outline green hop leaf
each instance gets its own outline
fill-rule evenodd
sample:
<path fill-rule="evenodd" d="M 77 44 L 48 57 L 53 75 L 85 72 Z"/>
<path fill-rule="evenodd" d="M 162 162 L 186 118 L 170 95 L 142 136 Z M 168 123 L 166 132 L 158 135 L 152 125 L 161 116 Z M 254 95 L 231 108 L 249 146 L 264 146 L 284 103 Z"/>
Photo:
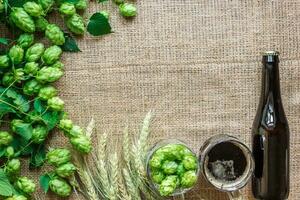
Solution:
<path fill-rule="evenodd" d="M 180 181 L 181 186 L 185 188 L 189 188 L 195 185 L 197 181 L 198 178 L 195 172 L 196 171 L 188 171 L 184 173 L 181 179 L 181 183 Z"/>
<path fill-rule="evenodd" d="M 18 179 L 16 183 L 16 186 L 23 192 L 27 194 L 30 194 L 34 192 L 36 188 L 36 186 L 34 182 L 30 179 L 26 177 L 22 177 L 18 178 Z"/>
<path fill-rule="evenodd" d="M 128 3 L 122 3 L 124 4 L 120 4 L 119 7 L 120 14 L 125 17 L 132 17 L 136 16 L 137 12 L 137 8 L 132 4 Z"/>
<path fill-rule="evenodd" d="M 47 100 L 51 98 L 56 96 L 58 92 L 57 91 L 55 88 L 55 87 L 48 85 L 49 86 L 45 86 L 40 89 L 38 96 L 40 98 L 43 100 Z"/>
<path fill-rule="evenodd" d="M 55 111 L 62 111 L 64 107 L 64 101 L 58 97 L 53 97 L 49 99 L 48 99 L 47 103 L 49 107 L 50 108 Z"/>
<path fill-rule="evenodd" d="M 36 75 L 39 70 L 39 64 L 35 62 L 27 62 L 24 67 L 24 72 L 29 75 Z"/>
<path fill-rule="evenodd" d="M 91 139 L 85 135 L 78 135 L 78 136 L 71 138 L 70 139 L 70 143 L 72 144 L 73 148 L 82 153 L 89 153 L 92 149 Z"/>
<path fill-rule="evenodd" d="M 58 196 L 62 197 L 66 197 L 70 196 L 72 190 L 71 187 L 65 180 L 57 178 L 53 178 L 55 179 L 50 180 L 49 186 L 51 191 L 58 195 Z"/>
<path fill-rule="evenodd" d="M 88 1 L 86 0 L 80 0 L 75 4 L 75 8 L 78 10 L 86 10 L 88 6 Z"/>
<path fill-rule="evenodd" d="M 58 26 L 54 24 L 49 24 L 46 28 L 45 34 L 48 39 L 55 45 L 63 45 L 65 43 L 65 39 L 64 34 Z"/>
<path fill-rule="evenodd" d="M 4 45 L 8 45 L 9 43 L 9 39 L 5 38 L 0 38 L 0 44 Z M 2 0 L 0 0 L 0 1 L 1 1 Z M 0 6 L 1 6 L 1 5 L 0 4 Z"/>
<path fill-rule="evenodd" d="M 24 49 L 27 49 L 28 48 L 33 44 L 34 40 L 34 36 L 35 35 L 31 34 L 23 33 L 25 34 L 21 34 L 18 39 L 17 42 L 18 46 L 19 46 Z"/>
<path fill-rule="evenodd" d="M 177 176 L 171 175 L 173 176 L 167 176 L 161 183 L 159 187 L 159 192 L 161 196 L 168 196 L 172 194 L 175 190 L 177 186 L 177 182 L 178 180 Z"/>
<path fill-rule="evenodd" d="M 11 88 L 10 88 L 6 91 L 5 95 L 12 100 L 12 102 L 15 106 L 16 107 L 23 112 L 28 112 L 30 108 L 30 105 L 28 99 L 26 98 L 15 90 Z"/>
<path fill-rule="evenodd" d="M 37 31 L 41 32 L 45 31 L 49 23 L 48 22 L 44 17 L 39 17 L 35 19 L 36 32 Z"/>
<path fill-rule="evenodd" d="M 31 139 L 32 135 L 32 133 L 33 129 L 31 124 L 29 123 L 25 123 L 21 120 L 12 120 L 12 122 L 11 123 L 13 132 L 17 133 L 17 134 L 23 138 L 25 139 L 23 140 L 29 141 Z"/>
<path fill-rule="evenodd" d="M 25 32 L 31 33 L 35 32 L 35 25 L 33 19 L 27 13 L 23 8 L 13 7 L 10 16 L 11 21 L 19 28 Z"/>
<path fill-rule="evenodd" d="M 62 73 L 61 69 L 52 67 L 44 67 L 40 69 L 37 74 L 36 77 L 37 80 L 42 83 L 50 82 L 54 82 L 61 78 L 63 75 L 63 71 Z"/>
<path fill-rule="evenodd" d="M 59 12 L 64 15 L 67 16 L 71 16 L 75 14 L 76 13 L 76 9 L 74 4 L 72 3 L 65 2 L 67 3 L 62 3 L 59 9 Z"/>
<path fill-rule="evenodd" d="M 62 46 L 62 50 L 66 52 L 76 52 L 80 51 L 80 50 L 76 42 L 72 36 L 70 34 L 66 33 L 64 35 L 65 39 L 65 43 Z"/>
<path fill-rule="evenodd" d="M 13 186 L 11 184 L 3 169 L 0 169 L 0 196 L 9 197 L 7 196 L 12 196 L 15 191 Z"/>
<path fill-rule="evenodd" d="M 53 0 L 38 0 L 38 2 L 42 7 L 45 12 L 46 13 L 51 12 L 55 3 L 55 1 Z"/>
<path fill-rule="evenodd" d="M 170 161 L 166 160 L 166 162 L 165 160 L 162 166 L 162 171 L 163 169 L 164 173 L 169 175 L 171 174 L 175 174 L 177 170 L 178 164 L 174 161 Z"/>
<path fill-rule="evenodd" d="M 119 5 L 120 4 L 122 4 L 126 1 L 122 0 L 113 0 L 115 3 Z"/>
<path fill-rule="evenodd" d="M 49 189 L 49 185 L 51 178 L 48 174 L 43 174 L 45 175 L 40 176 L 39 180 L 40 184 L 41 187 L 44 192 L 47 193 Z"/>
<path fill-rule="evenodd" d="M 46 154 L 46 158 L 49 164 L 53 165 L 54 166 L 59 166 L 66 163 L 70 162 L 71 158 L 71 154 L 69 150 L 67 149 L 58 148 L 50 151 Z"/>
<path fill-rule="evenodd" d="M 104 15 L 100 13 L 96 13 L 91 16 L 91 17 L 88 24 L 87 29 L 90 34 L 94 36 L 98 36 L 107 34 L 112 33 L 112 29 L 109 23 L 108 18 Z"/>
<path fill-rule="evenodd" d="M 42 59 L 47 65 L 51 65 L 53 64 L 60 59 L 62 53 L 62 49 L 58 46 L 54 45 L 55 46 L 52 46 L 46 49 L 42 57 Z"/>
<path fill-rule="evenodd" d="M 45 141 L 46 138 L 48 134 L 48 130 L 47 127 L 46 127 L 42 125 L 37 125 L 33 128 L 32 137 L 32 142 L 38 144 L 39 144 Z"/>
<path fill-rule="evenodd" d="M 10 144 L 11 143 L 13 139 L 11 134 L 9 132 L 5 131 L 0 131 L 0 147 L 2 146 L 6 146 Z"/>
<path fill-rule="evenodd" d="M 5 167 L 5 171 L 8 177 L 12 177 L 11 178 L 19 176 L 19 175 L 21 171 L 21 163 L 19 159 L 12 159 L 8 161 Z"/>
<path fill-rule="evenodd" d="M 43 54 L 45 50 L 44 44 L 40 43 L 37 43 L 35 44 L 28 49 L 25 54 L 25 58 L 27 62 L 36 62 L 40 59 Z"/>
<path fill-rule="evenodd" d="M 24 84 L 23 89 L 24 94 L 31 96 L 32 95 L 37 94 L 42 86 L 41 82 L 40 84 L 36 79 L 33 79 L 29 80 Z"/>
<path fill-rule="evenodd" d="M 45 146 L 42 142 L 42 144 L 33 144 L 33 151 L 30 158 L 30 162 L 29 169 L 33 169 L 41 167 L 44 163 L 46 158 Z"/>
<path fill-rule="evenodd" d="M 85 31 L 85 26 L 83 18 L 79 15 L 77 14 L 75 14 L 73 15 L 67 19 L 66 24 L 70 31 L 75 34 L 79 35 L 83 35 Z"/>
<path fill-rule="evenodd" d="M 71 163 L 66 163 L 62 165 L 55 169 L 56 174 L 61 177 L 64 178 L 71 177 L 69 176 L 73 175 L 76 170 L 76 167 Z"/>
<path fill-rule="evenodd" d="M 8 68 L 10 65 L 10 59 L 8 55 L 1 55 L 0 58 L 0 68 Z"/>
<path fill-rule="evenodd" d="M 36 3 L 37 2 L 29 1 L 27 2 L 23 5 L 24 10 L 30 15 L 30 16 L 35 17 L 43 16 L 44 15 L 44 11 L 41 5 Z"/>
<path fill-rule="evenodd" d="M 8 54 L 12 62 L 12 63 L 17 64 L 21 63 L 23 60 L 24 55 L 24 51 L 20 46 L 16 45 L 15 45 L 11 48 L 10 49 Z"/>

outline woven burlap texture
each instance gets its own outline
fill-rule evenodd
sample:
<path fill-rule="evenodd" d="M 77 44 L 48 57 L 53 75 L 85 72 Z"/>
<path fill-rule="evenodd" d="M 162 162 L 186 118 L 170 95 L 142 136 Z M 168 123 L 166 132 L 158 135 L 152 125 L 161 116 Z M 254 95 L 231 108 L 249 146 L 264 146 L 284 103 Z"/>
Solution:
<path fill-rule="evenodd" d="M 115 33 L 99 38 L 86 36 L 78 41 L 82 52 L 74 54 L 64 54 L 63 59 L 65 63 L 65 75 L 58 83 L 60 94 L 66 103 L 66 107 L 74 121 L 84 127 L 93 116 L 97 123 L 97 130 L 110 130 L 112 140 L 119 141 L 125 124 L 129 124 L 131 130 L 136 130 L 146 113 L 151 109 L 154 113 L 154 120 L 152 126 L 152 142 L 165 138 L 175 138 L 183 140 L 197 151 L 206 139 L 213 135 L 222 133 L 231 134 L 238 137 L 249 146 L 251 139 L 251 128 L 259 99 L 261 83 L 261 51 L 277 49 L 281 54 L 281 61 L 280 65 L 282 97 L 291 132 L 291 181 L 290 200 L 300 199 L 300 178 L 299 174 L 300 160 L 300 84 L 300 58 L 299 54 L 300 42 L 300 1 L 296 0 L 169 0 L 158 1 L 154 0 L 141 1 L 136 0 L 139 15 L 133 20 L 126 20 L 118 15 L 117 6 L 111 3 L 99 4 L 91 3 L 87 16 L 97 11 L 105 9 L 111 12 L 111 23 Z M 226 195 L 214 190 L 202 181 L 197 190 L 186 196 L 186 199 L 200 199 L 197 194 L 205 193 L 210 200 L 222 200 L 227 199 Z M 53 145 L 64 145 L 61 134 L 56 133 L 52 141 Z M 249 185 L 242 191 L 247 199 L 252 199 Z M 74 195 L 71 199 L 80 199 Z M 57 199 L 52 196 L 45 199 Z"/>

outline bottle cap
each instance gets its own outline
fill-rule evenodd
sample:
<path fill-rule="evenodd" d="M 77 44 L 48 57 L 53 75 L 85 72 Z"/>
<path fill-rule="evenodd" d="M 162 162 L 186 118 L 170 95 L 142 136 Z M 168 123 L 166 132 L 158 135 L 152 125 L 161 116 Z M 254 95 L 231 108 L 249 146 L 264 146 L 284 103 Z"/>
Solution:
<path fill-rule="evenodd" d="M 263 51 L 263 56 L 279 56 L 279 52 L 277 51 L 265 51 L 264 53 Z"/>
<path fill-rule="evenodd" d="M 265 63 L 272 63 L 277 62 L 278 64 L 279 60 L 279 52 L 277 51 L 265 51 L 264 53 L 263 51 L 263 55 L 262 58 L 263 56 L 262 62 Z"/>

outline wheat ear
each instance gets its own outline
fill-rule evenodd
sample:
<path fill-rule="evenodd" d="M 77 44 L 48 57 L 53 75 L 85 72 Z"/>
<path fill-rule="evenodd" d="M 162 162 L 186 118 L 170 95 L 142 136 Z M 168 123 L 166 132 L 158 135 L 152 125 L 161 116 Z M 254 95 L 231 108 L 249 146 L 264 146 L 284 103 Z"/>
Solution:
<path fill-rule="evenodd" d="M 136 200 L 140 200 L 141 199 L 138 188 L 134 183 L 131 176 L 130 175 L 130 174 L 126 168 L 123 168 L 123 174 L 125 182 L 127 189 L 128 192 L 131 197 Z"/>
<path fill-rule="evenodd" d="M 131 166 L 130 168 L 131 156 L 130 145 L 131 143 L 129 138 L 129 134 L 128 127 L 126 127 L 123 132 L 123 157 L 125 162 L 128 169 L 130 170 Z"/>
<path fill-rule="evenodd" d="M 143 123 L 139 138 L 140 145 L 141 147 L 143 157 L 146 153 L 147 149 L 147 141 L 150 131 L 150 126 L 152 114 L 151 111 L 149 111 L 143 121 Z"/>

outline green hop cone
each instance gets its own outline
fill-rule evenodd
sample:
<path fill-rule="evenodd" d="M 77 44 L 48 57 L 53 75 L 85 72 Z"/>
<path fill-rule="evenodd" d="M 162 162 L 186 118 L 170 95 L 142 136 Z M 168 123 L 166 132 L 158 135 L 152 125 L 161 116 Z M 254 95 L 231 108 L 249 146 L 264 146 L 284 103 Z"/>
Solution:
<path fill-rule="evenodd" d="M 154 154 L 150 160 L 149 164 L 152 169 L 157 169 L 161 168 L 162 164 L 162 163 L 164 160 L 164 155 L 162 154 Z"/>
<path fill-rule="evenodd" d="M 41 32 L 45 31 L 49 23 L 48 22 L 44 17 L 39 17 L 35 19 L 36 32 L 37 31 Z"/>
<path fill-rule="evenodd" d="M 71 129 L 70 131 L 64 131 L 65 136 L 70 137 L 68 138 L 76 137 L 80 135 L 83 135 L 84 133 L 81 127 L 77 125 L 74 125 Z"/>
<path fill-rule="evenodd" d="M 120 14 L 125 17 L 132 17 L 136 16 L 137 12 L 137 8 L 132 4 L 128 3 L 122 3 L 124 4 L 120 4 L 119 7 Z"/>
<path fill-rule="evenodd" d="M 177 168 L 177 170 L 176 174 L 180 177 L 184 176 L 183 175 L 186 171 L 186 169 L 185 169 L 183 164 L 181 163 L 180 163 Z"/>
<path fill-rule="evenodd" d="M 109 19 L 109 13 L 106 11 L 101 11 L 100 14 L 102 14 L 105 18 Z"/>
<path fill-rule="evenodd" d="M 165 178 L 165 176 L 163 172 L 159 171 L 153 171 L 155 172 L 151 172 L 151 176 L 153 181 L 158 184 L 160 184 Z"/>
<path fill-rule="evenodd" d="M 170 174 L 175 174 L 177 171 L 178 164 L 174 161 L 168 161 L 168 160 L 164 162 L 162 166 L 162 170 L 163 170 L 165 174 L 172 175 Z"/>
<path fill-rule="evenodd" d="M 27 2 L 23 5 L 24 10 L 30 15 L 30 16 L 35 17 L 43 16 L 44 15 L 44 11 L 41 5 L 36 3 L 37 2 L 29 1 Z"/>
<path fill-rule="evenodd" d="M 70 139 L 70 143 L 72 144 L 73 148 L 82 153 L 89 153 L 92 149 L 91 139 L 85 135 L 79 135 Z"/>
<path fill-rule="evenodd" d="M 4 12 L 5 10 L 5 6 L 3 0 L 0 0 L 0 14 Z"/>
<path fill-rule="evenodd" d="M 48 133 L 47 127 L 43 125 L 37 125 L 33 128 L 32 135 L 32 142 L 38 144 L 39 144 L 45 141 L 46 137 L 47 137 Z"/>
<path fill-rule="evenodd" d="M 122 4 L 126 1 L 122 0 L 113 0 L 114 2 L 115 3 L 119 5 L 120 4 Z"/>
<path fill-rule="evenodd" d="M 22 8 L 17 7 L 13 7 L 10 16 L 10 20 L 19 28 L 25 32 L 30 33 L 36 32 L 35 31 L 35 24 L 33 20 L 29 14 Z"/>
<path fill-rule="evenodd" d="M 45 50 L 44 44 L 40 43 L 37 43 L 33 45 L 28 49 L 27 50 L 25 54 L 25 58 L 27 62 L 36 62 L 40 59 L 43 54 Z"/>
<path fill-rule="evenodd" d="M 53 64 L 60 59 L 62 53 L 62 49 L 58 46 L 54 45 L 55 46 L 50 46 L 50 47 L 46 49 L 42 57 L 43 62 L 47 64 L 47 65 L 51 65 Z"/>
<path fill-rule="evenodd" d="M 8 158 L 12 158 L 15 154 L 14 148 L 12 146 L 8 146 L 5 151 L 5 156 Z"/>
<path fill-rule="evenodd" d="M 41 114 L 35 110 L 31 110 L 33 111 L 28 112 L 28 115 L 26 115 L 25 120 L 27 123 L 42 122 L 43 122 L 43 119 L 41 118 Z"/>
<path fill-rule="evenodd" d="M 34 40 L 34 36 L 35 35 L 31 34 L 23 33 L 25 34 L 21 34 L 18 39 L 17 42 L 18 46 L 19 46 L 24 49 L 27 49 L 28 48 L 33 44 Z"/>
<path fill-rule="evenodd" d="M 69 3 L 65 3 L 61 4 L 61 5 L 59 9 L 59 12 L 64 15 L 67 16 L 71 16 L 75 14 L 76 13 L 76 9 L 74 5 L 75 4 Z"/>
<path fill-rule="evenodd" d="M 8 68 L 10 65 L 10 59 L 8 55 L 1 55 L 0 58 L 0 68 Z"/>
<path fill-rule="evenodd" d="M 73 124 L 72 120 L 68 119 L 61 119 L 59 123 L 59 128 L 66 132 L 71 132 L 69 131 L 73 128 Z"/>
<path fill-rule="evenodd" d="M 64 164 L 55 169 L 56 174 L 61 177 L 64 178 L 71 177 L 69 176 L 73 175 L 76 170 L 76 167 L 71 163 L 68 163 Z"/>
<path fill-rule="evenodd" d="M 42 83 L 50 82 L 54 82 L 61 78 L 63 76 L 63 72 L 58 68 L 48 67 L 44 67 L 40 69 L 37 74 L 36 77 L 37 80 Z"/>
<path fill-rule="evenodd" d="M 75 4 L 75 8 L 79 10 L 86 10 L 88 6 L 88 1 L 86 0 L 80 0 Z"/>
<path fill-rule="evenodd" d="M 47 100 L 51 98 L 56 96 L 57 94 L 57 89 L 56 91 L 55 87 L 51 86 L 45 86 L 41 88 L 39 92 L 38 97 L 42 99 L 43 100 Z"/>
<path fill-rule="evenodd" d="M 188 156 L 184 157 L 184 158 L 182 162 L 183 164 L 185 169 L 188 170 L 193 170 L 197 169 L 198 165 L 197 158 L 194 156 Z"/>
<path fill-rule="evenodd" d="M 5 169 L 5 173 L 6 173 L 8 177 L 14 177 L 19 176 L 19 175 L 21 171 L 21 163 L 19 159 L 13 159 L 9 160 L 6 164 Z"/>
<path fill-rule="evenodd" d="M 53 0 L 38 0 L 38 2 L 42 7 L 45 13 L 51 12 L 55 3 L 55 1 Z"/>
<path fill-rule="evenodd" d="M 4 199 L 7 200 L 28 200 L 25 196 L 21 195 L 12 195 L 14 196 Z"/>
<path fill-rule="evenodd" d="M 18 179 L 16 183 L 17 188 L 19 189 L 26 194 L 31 194 L 35 191 L 36 187 L 35 183 L 30 179 L 26 177 L 22 177 L 18 178 Z"/>
<path fill-rule="evenodd" d="M 46 154 L 46 158 L 49 164 L 53 165 L 54 166 L 59 166 L 66 163 L 70 162 L 71 158 L 71 154 L 69 150 L 67 149 L 58 148 L 50 151 Z"/>
<path fill-rule="evenodd" d="M 2 83 L 3 85 L 8 87 L 9 86 L 14 82 L 14 77 L 13 73 L 9 72 L 8 72 L 4 74 L 2 78 Z"/>
<path fill-rule="evenodd" d="M 63 45 L 65 43 L 65 39 L 64 34 L 58 26 L 54 24 L 49 24 L 46 28 L 45 34 L 46 36 L 53 44 L 58 45 Z"/>
<path fill-rule="evenodd" d="M 56 61 L 53 65 L 49 66 L 52 67 L 62 69 L 64 68 L 64 64 L 62 62 L 58 61 Z"/>
<path fill-rule="evenodd" d="M 198 178 L 195 172 L 196 171 L 189 171 L 185 172 L 181 178 L 181 179 L 180 183 L 182 187 L 187 188 L 189 188 L 195 185 L 197 181 L 197 177 Z"/>
<path fill-rule="evenodd" d="M 12 142 L 13 138 L 11 134 L 9 132 L 5 131 L 0 131 L 0 147 L 2 146 L 6 146 L 10 144 Z"/>
<path fill-rule="evenodd" d="M 29 75 L 36 75 L 39 70 L 39 64 L 35 62 L 27 62 L 24 67 L 24 72 Z"/>
<path fill-rule="evenodd" d="M 36 79 L 32 79 L 27 81 L 26 82 L 23 87 L 23 90 L 24 94 L 31 96 L 32 95 L 37 94 L 42 86 L 41 83 L 39 83 Z"/>
<path fill-rule="evenodd" d="M 13 64 L 18 64 L 22 62 L 23 60 L 24 55 L 24 51 L 20 46 L 16 45 L 12 46 L 14 47 L 11 47 L 8 54 Z"/>
<path fill-rule="evenodd" d="M 70 31 L 75 34 L 79 35 L 83 35 L 85 31 L 85 26 L 83 18 L 79 15 L 78 14 L 74 14 L 74 15 L 67 19 L 66 24 Z"/>
<path fill-rule="evenodd" d="M 23 68 L 19 68 L 15 70 L 14 71 L 13 73 L 14 79 L 17 83 L 21 83 L 21 80 L 22 82 L 25 78 L 24 68 L 23 70 Z"/>
<path fill-rule="evenodd" d="M 57 97 L 53 97 L 49 99 L 48 98 L 47 104 L 49 107 L 50 108 L 55 111 L 62 111 L 64 107 L 64 101 L 58 97 L 56 96 Z"/>
<path fill-rule="evenodd" d="M 59 178 L 55 178 L 55 179 L 50 180 L 49 185 L 50 190 L 56 194 L 61 197 L 66 197 L 70 196 L 72 190 L 70 185 L 64 180 Z"/>
<path fill-rule="evenodd" d="M 11 128 L 13 132 L 16 132 L 17 128 L 18 127 L 22 125 L 24 123 L 23 120 L 17 119 L 13 119 L 11 122 Z"/>
<path fill-rule="evenodd" d="M 161 183 L 159 187 L 159 192 L 161 196 L 168 196 L 170 195 L 176 190 L 177 184 L 178 179 L 177 176 L 171 175 L 173 176 L 167 176 Z"/>

